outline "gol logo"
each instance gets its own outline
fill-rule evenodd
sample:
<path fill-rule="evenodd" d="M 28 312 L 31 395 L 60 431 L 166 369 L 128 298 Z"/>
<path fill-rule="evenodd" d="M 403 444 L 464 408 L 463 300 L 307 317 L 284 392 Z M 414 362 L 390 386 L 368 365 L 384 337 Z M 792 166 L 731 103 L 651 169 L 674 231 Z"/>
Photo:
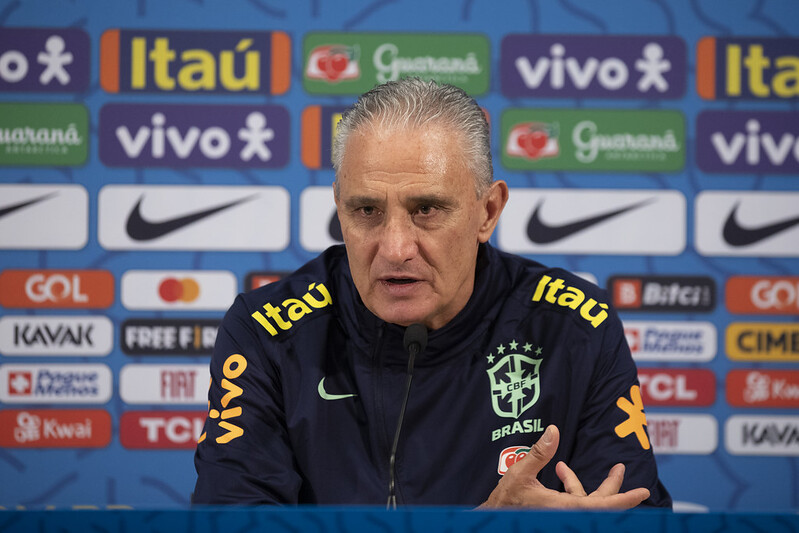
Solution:
<path fill-rule="evenodd" d="M 733 276 L 728 279 L 726 285 L 726 306 L 731 313 L 742 314 L 776 314 L 795 315 L 799 314 L 799 276 L 769 277 L 747 276 Z"/>
<path fill-rule="evenodd" d="M 187 303 L 195 301 L 199 297 L 200 291 L 200 287 L 196 280 L 189 278 L 178 279 L 176 278 L 166 278 L 158 285 L 158 293 L 162 300 L 166 302 L 176 302 L 178 301 Z"/>
<path fill-rule="evenodd" d="M 344 45 L 325 45 L 316 47 L 311 51 L 306 68 L 306 76 L 310 79 L 317 79 L 335 83 L 344 80 L 358 79 L 360 75 L 360 69 L 358 61 L 358 48 Z"/>
<path fill-rule="evenodd" d="M 103 270 L 5 270 L 0 275 L 0 304 L 8 308 L 107 308 L 112 304 L 114 297 L 114 280 L 111 272 Z"/>

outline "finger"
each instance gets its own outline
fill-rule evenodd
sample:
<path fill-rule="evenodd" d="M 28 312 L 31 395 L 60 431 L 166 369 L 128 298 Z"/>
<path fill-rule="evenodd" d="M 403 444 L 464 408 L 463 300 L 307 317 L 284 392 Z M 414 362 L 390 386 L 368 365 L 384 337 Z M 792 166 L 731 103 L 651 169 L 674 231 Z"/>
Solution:
<path fill-rule="evenodd" d="M 526 456 L 511 467 L 516 467 L 516 472 L 526 476 L 530 476 L 535 477 L 550 461 L 556 452 L 559 442 L 559 432 L 556 426 L 551 425 L 546 428 L 544 432 L 537 442 L 533 445 Z"/>
<path fill-rule="evenodd" d="M 555 504 L 549 507 L 557 507 L 567 509 L 621 510 L 625 510 L 635 507 L 648 498 L 650 494 L 649 490 L 642 488 L 637 488 L 623 493 L 619 493 L 611 496 L 582 497 L 564 493 L 560 493 Z"/>
<path fill-rule="evenodd" d="M 611 468 L 608 475 L 600 485 L 591 495 L 594 496 L 611 496 L 618 493 L 622 485 L 625 471 L 625 467 L 622 463 L 618 463 Z"/>
<path fill-rule="evenodd" d="M 580 496 L 586 496 L 586 493 L 578 477 L 563 461 L 559 461 L 556 465 L 555 471 L 558 477 L 564 485 L 564 488 L 567 493 Z"/>

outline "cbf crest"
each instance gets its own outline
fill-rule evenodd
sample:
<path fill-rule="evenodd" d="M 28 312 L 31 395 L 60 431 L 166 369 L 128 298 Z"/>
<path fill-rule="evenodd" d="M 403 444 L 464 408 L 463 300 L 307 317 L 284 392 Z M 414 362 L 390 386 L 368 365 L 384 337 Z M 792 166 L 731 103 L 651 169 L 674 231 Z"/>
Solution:
<path fill-rule="evenodd" d="M 490 379 L 492 407 L 498 416 L 510 418 L 517 418 L 537 402 L 540 392 L 540 376 L 539 372 L 542 359 L 537 359 L 532 356 L 540 356 L 542 351 L 540 347 L 535 348 L 528 342 L 521 346 L 514 339 L 506 346 L 502 344 L 496 348 L 497 357 L 492 353 L 487 356 L 488 363 L 492 364 L 498 356 L 499 360 L 486 371 Z"/>

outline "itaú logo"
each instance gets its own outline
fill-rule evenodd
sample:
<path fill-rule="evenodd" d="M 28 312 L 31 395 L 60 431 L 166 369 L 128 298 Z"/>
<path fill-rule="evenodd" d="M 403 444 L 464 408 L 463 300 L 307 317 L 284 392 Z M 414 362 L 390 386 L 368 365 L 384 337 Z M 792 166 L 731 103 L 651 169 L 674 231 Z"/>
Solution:
<path fill-rule="evenodd" d="M 180 302 L 189 303 L 197 300 L 200 294 L 200 286 L 196 280 L 192 278 L 178 278 L 170 277 L 162 280 L 158 287 L 158 293 L 161 299 L 165 302 Z"/>

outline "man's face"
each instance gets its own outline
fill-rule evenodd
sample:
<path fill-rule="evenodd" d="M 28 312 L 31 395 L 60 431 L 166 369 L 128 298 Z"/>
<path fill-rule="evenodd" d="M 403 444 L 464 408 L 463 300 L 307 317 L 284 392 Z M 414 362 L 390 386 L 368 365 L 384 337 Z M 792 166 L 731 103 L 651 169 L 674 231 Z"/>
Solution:
<path fill-rule="evenodd" d="M 383 320 L 405 326 L 418 322 L 437 330 L 451 320 L 466 304 L 473 290 L 478 243 L 488 241 L 507 198 L 507 185 L 498 181 L 478 199 L 476 192 L 474 177 L 465 164 L 458 136 L 442 127 L 434 126 L 422 129 L 381 131 L 368 129 L 356 131 L 350 136 L 339 172 L 339 193 L 336 204 L 354 283 L 366 307 Z"/>

